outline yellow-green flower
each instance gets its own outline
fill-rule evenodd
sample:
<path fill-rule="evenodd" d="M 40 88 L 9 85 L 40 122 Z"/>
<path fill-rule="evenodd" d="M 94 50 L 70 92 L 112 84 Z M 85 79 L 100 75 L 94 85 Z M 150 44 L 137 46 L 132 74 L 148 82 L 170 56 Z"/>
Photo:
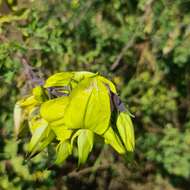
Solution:
<path fill-rule="evenodd" d="M 16 135 L 19 136 L 24 130 L 28 126 L 32 135 L 32 137 L 28 146 L 28 150 L 31 156 L 36 154 L 44 149 L 50 143 L 55 139 L 58 143 L 56 149 L 57 153 L 56 164 L 62 164 L 69 155 L 71 155 L 75 140 L 77 138 L 77 143 L 79 164 L 85 163 L 89 154 L 92 150 L 94 142 L 94 134 L 101 136 L 105 141 L 105 143 L 110 144 L 119 154 L 123 154 L 127 151 L 134 151 L 135 142 L 133 125 L 129 115 L 126 111 L 123 104 L 120 100 L 117 94 L 115 85 L 112 82 L 96 73 L 86 72 L 65 72 L 54 74 L 48 78 L 43 86 L 36 86 L 32 91 L 31 96 L 24 98 L 16 103 L 14 112 L 15 128 Z M 28 125 L 25 124 L 27 120 Z"/>

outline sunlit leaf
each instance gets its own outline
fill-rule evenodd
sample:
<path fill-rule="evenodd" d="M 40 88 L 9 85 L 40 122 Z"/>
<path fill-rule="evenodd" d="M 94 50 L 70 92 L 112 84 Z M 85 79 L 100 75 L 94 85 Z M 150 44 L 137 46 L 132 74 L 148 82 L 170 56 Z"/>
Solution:
<path fill-rule="evenodd" d="M 56 155 L 56 159 L 55 164 L 59 165 L 63 163 L 71 153 L 72 152 L 71 143 L 70 145 L 69 141 L 62 141 L 64 142 L 60 142 L 57 147 L 56 150 L 57 154 Z"/>
<path fill-rule="evenodd" d="M 14 111 L 14 127 L 16 136 L 18 136 L 18 135 L 22 129 L 21 128 L 23 120 L 23 116 L 22 118 L 23 114 L 22 116 L 23 112 L 22 114 L 22 109 L 19 104 L 15 104 Z"/>
<path fill-rule="evenodd" d="M 63 123 L 64 125 L 71 129 L 84 128 L 84 119 L 88 103 L 90 97 L 92 93 L 93 87 L 91 84 L 93 79 L 86 79 L 82 81 L 81 81 L 79 85 L 74 89 L 73 90 L 70 96 L 70 101 L 66 109 L 63 120 L 64 120 Z"/>
<path fill-rule="evenodd" d="M 74 74 L 71 72 L 60 72 L 62 73 L 57 73 L 49 77 L 46 81 L 44 87 L 46 88 L 56 86 L 68 86 L 71 81 L 72 78 Z"/>
<path fill-rule="evenodd" d="M 129 151 L 134 151 L 135 144 L 134 131 L 133 125 L 130 117 L 126 112 L 122 112 L 120 113 L 119 114 L 119 115 L 117 119 L 117 128 L 119 132 L 121 138 L 128 152 Z"/>
<path fill-rule="evenodd" d="M 76 72 L 65 72 L 57 73 L 48 78 L 45 83 L 44 87 L 46 88 L 50 87 L 54 87 L 59 86 L 57 87 L 64 86 L 71 86 L 73 88 L 74 86 L 75 88 L 78 83 L 79 82 L 85 78 L 87 78 L 95 76 L 96 74 L 90 72 L 84 71 L 80 71 Z"/>
<path fill-rule="evenodd" d="M 63 118 L 65 112 L 65 108 L 66 108 L 69 102 L 69 97 L 65 96 L 63 97 L 62 97 L 54 99 L 47 101 L 41 105 L 40 112 L 40 113 L 42 117 L 43 118 L 49 122 L 55 121 L 60 119 Z"/>
<path fill-rule="evenodd" d="M 73 75 L 72 80 L 77 82 L 78 83 L 84 79 L 86 78 L 90 78 L 98 75 L 99 74 L 95 73 L 84 71 L 80 71 L 76 72 L 71 72 L 75 75 Z"/>
<path fill-rule="evenodd" d="M 77 137 L 79 136 L 82 131 L 82 129 L 80 129 L 76 131 L 73 135 L 71 139 L 71 146 L 73 147 L 74 142 Z"/>
<path fill-rule="evenodd" d="M 55 138 L 55 133 L 51 131 L 50 131 L 48 135 L 47 134 L 46 138 L 43 139 L 45 140 L 43 140 L 36 145 L 33 150 L 31 154 L 30 153 L 30 157 L 34 156 L 34 155 L 39 153 L 47 147 Z"/>
<path fill-rule="evenodd" d="M 34 106 L 34 105 L 38 104 L 38 102 L 33 95 L 25 98 L 24 98 L 17 103 L 22 107 L 30 106 Z"/>
<path fill-rule="evenodd" d="M 78 86 L 74 89 L 73 90 L 70 96 L 70 102 L 67 107 L 65 112 L 63 121 L 64 125 L 71 129 L 82 128 L 87 128 L 93 130 L 95 133 L 100 134 L 104 133 L 107 128 L 109 125 L 111 112 L 110 109 L 110 101 L 109 97 L 108 90 L 104 84 L 94 78 L 87 78 L 83 80 L 82 80 Z"/>
<path fill-rule="evenodd" d="M 93 144 L 94 136 L 92 131 L 86 129 L 82 129 L 84 130 L 81 130 L 80 134 L 79 134 L 77 142 L 78 146 L 78 152 L 79 164 L 81 164 L 85 163 L 87 159 L 89 154 L 91 151 L 93 147 Z"/>
<path fill-rule="evenodd" d="M 117 94 L 116 88 L 114 84 L 109 80 L 106 78 L 102 76 L 98 76 L 98 78 L 97 76 L 98 80 L 100 80 L 106 85 L 107 85 L 112 92 Z"/>
<path fill-rule="evenodd" d="M 57 140 L 62 141 L 62 142 L 70 138 L 73 131 L 65 128 L 64 126 L 57 126 L 51 127 L 51 124 L 50 126 L 51 128 L 54 132 L 56 136 Z"/>
<path fill-rule="evenodd" d="M 33 132 L 31 140 L 28 146 L 28 151 L 31 152 L 33 151 L 35 147 L 43 138 L 46 134 L 47 133 L 48 123 L 44 120 L 43 119 L 39 120 L 38 122 L 36 122 L 34 127 L 32 128 L 36 128 L 34 130 L 34 134 Z"/>
<path fill-rule="evenodd" d="M 46 123 L 48 122 L 44 121 L 45 120 L 39 117 L 41 116 L 38 115 L 33 116 L 31 119 L 30 119 L 28 123 L 29 123 L 29 128 L 31 133 L 33 134 L 37 128 L 41 127 L 41 125 L 45 122 Z"/>
<path fill-rule="evenodd" d="M 110 102 L 109 92 L 106 86 L 100 81 L 96 79 L 93 79 L 90 85 L 92 86 L 92 91 L 88 101 L 86 111 L 84 117 L 84 127 L 90 129 L 96 133 L 99 134 L 103 134 L 109 126 L 110 122 L 111 111 Z"/>
<path fill-rule="evenodd" d="M 41 102 L 45 101 L 46 98 L 45 95 L 43 88 L 40 86 L 35 86 L 37 87 L 33 88 L 32 92 L 34 96 L 37 101 Z"/>
<path fill-rule="evenodd" d="M 119 154 L 123 154 L 125 153 L 125 149 L 120 140 L 118 136 L 113 130 L 110 126 L 108 129 L 104 134 L 105 142 L 106 144 L 110 144 Z"/>

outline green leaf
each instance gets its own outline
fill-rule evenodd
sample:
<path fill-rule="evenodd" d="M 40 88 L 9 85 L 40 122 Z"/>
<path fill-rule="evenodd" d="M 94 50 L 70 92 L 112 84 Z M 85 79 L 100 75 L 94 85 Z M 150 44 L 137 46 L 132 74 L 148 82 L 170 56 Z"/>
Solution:
<path fill-rule="evenodd" d="M 71 145 L 73 148 L 74 139 L 75 141 L 76 137 L 78 137 L 82 131 L 82 129 L 78 130 L 74 133 L 74 134 L 71 139 Z"/>
<path fill-rule="evenodd" d="M 24 98 L 17 103 L 22 107 L 35 106 L 38 102 L 33 95 L 25 98 Z"/>
<path fill-rule="evenodd" d="M 72 134 L 73 131 L 66 128 L 64 127 L 66 126 L 57 126 L 51 127 L 51 124 L 50 127 L 54 132 L 56 136 L 57 140 L 62 141 L 62 142 L 70 138 Z"/>
<path fill-rule="evenodd" d="M 35 86 L 37 87 L 33 88 L 32 93 L 37 101 L 41 102 L 45 101 L 46 97 L 45 98 L 45 93 L 42 87 L 40 86 Z"/>
<path fill-rule="evenodd" d="M 81 71 L 77 72 L 65 72 L 57 73 L 53 75 L 47 79 L 44 86 L 45 88 L 52 87 L 58 87 L 62 86 L 67 87 L 71 87 L 72 89 L 76 87 L 80 81 L 86 78 L 89 78 L 97 75 L 97 74 L 85 71 Z"/>
<path fill-rule="evenodd" d="M 16 136 L 20 135 L 19 134 L 22 130 L 21 126 L 22 127 L 23 127 L 22 123 L 23 121 L 23 117 L 22 117 L 23 115 L 21 106 L 19 104 L 15 104 L 14 111 L 13 116 L 14 114 L 14 128 Z"/>
<path fill-rule="evenodd" d="M 79 71 L 75 72 L 71 72 L 74 74 L 72 78 L 73 81 L 75 81 L 79 82 L 86 78 L 89 78 L 94 77 L 98 75 L 99 74 L 95 73 L 84 71 Z"/>
<path fill-rule="evenodd" d="M 60 119 L 63 118 L 65 112 L 65 108 L 66 108 L 69 102 L 69 97 L 65 96 L 63 97 L 62 97 L 54 99 L 47 101 L 41 105 L 40 112 L 40 114 L 42 117 L 43 118 L 49 122 L 55 121 Z"/>
<path fill-rule="evenodd" d="M 59 165 L 63 163 L 72 152 L 71 143 L 70 145 L 69 141 L 63 141 L 65 142 L 60 142 L 57 147 L 56 150 L 57 153 L 56 158 L 55 164 Z"/>
<path fill-rule="evenodd" d="M 68 86 L 71 81 L 72 78 L 74 74 L 71 72 L 60 72 L 62 73 L 57 73 L 49 77 L 46 81 L 44 85 L 45 88 L 57 86 Z"/>
<path fill-rule="evenodd" d="M 50 131 L 48 135 L 40 144 L 38 148 L 38 151 L 41 151 L 48 146 L 49 143 L 52 142 L 55 137 L 55 133 L 51 131 Z"/>
<path fill-rule="evenodd" d="M 91 85 L 92 87 L 92 92 L 89 98 L 86 110 L 84 117 L 84 127 L 90 129 L 96 133 L 100 135 L 104 133 L 109 126 L 110 122 L 111 112 L 110 101 L 109 92 L 106 86 L 100 81 L 95 78 L 92 81 Z"/>
<path fill-rule="evenodd" d="M 78 136 L 78 140 L 77 142 L 78 146 L 78 150 L 79 164 L 81 164 L 85 163 L 87 159 L 89 154 L 91 151 L 93 147 L 93 145 L 94 135 L 92 131 L 85 129 L 83 129 Z"/>
<path fill-rule="evenodd" d="M 108 90 L 104 84 L 103 84 L 95 78 L 87 78 L 83 80 L 78 84 L 78 85 L 72 92 L 70 96 L 70 102 L 67 107 L 64 115 L 63 122 L 64 125 L 71 129 L 84 128 L 90 129 L 94 131 L 95 133 L 99 134 L 103 134 L 108 127 L 109 125 L 111 112 L 110 107 L 110 101 L 109 97 Z"/>
<path fill-rule="evenodd" d="M 120 113 L 119 114 L 119 115 L 117 119 L 117 123 L 116 123 L 118 131 L 123 142 L 127 150 L 128 151 L 132 152 L 134 151 L 135 143 L 134 130 L 132 122 L 130 117 L 126 112 L 122 112 Z"/>
<path fill-rule="evenodd" d="M 86 79 L 82 81 L 81 81 L 78 86 L 74 89 L 70 95 L 70 101 L 66 109 L 63 120 L 63 124 L 69 128 L 70 129 L 84 128 L 84 119 L 87 107 L 88 102 L 91 94 L 92 94 L 93 87 L 91 85 L 92 79 Z"/>
<path fill-rule="evenodd" d="M 31 116 L 31 120 L 30 118 L 28 124 L 29 122 L 29 128 L 31 133 L 33 134 L 37 128 L 41 127 L 44 122 L 47 123 L 47 122 L 43 120 L 45 119 L 40 118 L 39 115 L 36 115 L 30 114 L 34 116 L 32 118 Z"/>
<path fill-rule="evenodd" d="M 36 122 L 34 127 L 35 129 L 30 142 L 28 146 L 28 151 L 31 152 L 33 151 L 40 141 L 44 138 L 47 133 L 48 129 L 48 123 L 44 120 L 43 119 L 39 120 L 38 122 Z"/>
<path fill-rule="evenodd" d="M 117 94 L 116 88 L 114 84 L 109 80 L 106 78 L 102 76 L 98 76 L 98 80 L 102 81 L 104 84 L 108 85 L 108 86 L 113 93 Z"/>
<path fill-rule="evenodd" d="M 35 147 L 30 155 L 30 157 L 31 157 L 37 153 L 39 153 L 43 150 L 53 141 L 55 137 L 55 133 L 51 131 L 50 131 L 46 138 L 44 138 L 44 140 L 38 143 Z"/>
<path fill-rule="evenodd" d="M 10 23 L 14 21 L 22 20 L 27 19 L 28 15 L 29 15 L 30 11 L 31 10 L 28 9 L 24 10 L 20 15 L 8 14 L 10 15 L 1 16 L 0 19 L 0 24 L 6 23 Z"/>
<path fill-rule="evenodd" d="M 110 144 L 119 154 L 123 154 L 125 153 L 125 149 L 120 140 L 118 136 L 113 130 L 110 126 L 108 129 L 104 134 L 105 142 L 106 144 Z"/>

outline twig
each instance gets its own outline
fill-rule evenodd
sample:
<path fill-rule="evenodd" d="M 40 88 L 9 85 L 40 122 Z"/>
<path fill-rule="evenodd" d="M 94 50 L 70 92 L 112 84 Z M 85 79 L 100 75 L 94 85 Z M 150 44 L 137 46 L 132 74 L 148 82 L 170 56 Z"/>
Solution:
<path fill-rule="evenodd" d="M 111 164 L 107 162 L 102 163 L 101 160 L 104 155 L 106 147 L 108 146 L 104 145 L 100 153 L 93 166 L 88 167 L 81 170 L 77 171 L 76 170 L 71 172 L 66 176 L 70 177 L 74 177 L 78 178 L 89 173 L 93 173 L 92 174 L 96 172 L 101 170 L 105 170 L 109 168 Z M 91 177 L 92 179 L 92 176 L 90 176 L 89 179 L 89 181 Z"/>
<path fill-rule="evenodd" d="M 88 167 L 78 171 L 73 171 L 68 174 L 67 177 L 74 178 L 72 177 L 79 178 L 82 176 L 95 171 L 105 170 L 109 168 L 111 166 L 108 164 L 102 164 L 97 166 L 93 167 L 95 166 Z"/>
<path fill-rule="evenodd" d="M 136 31 L 131 38 L 129 42 L 126 43 L 117 57 L 115 61 L 111 66 L 111 70 L 113 70 L 118 66 L 126 51 L 134 44 L 136 36 Z"/>
<path fill-rule="evenodd" d="M 128 49 L 132 47 L 136 40 L 138 30 L 146 19 L 147 16 L 150 10 L 151 5 L 153 4 L 154 0 L 149 0 L 148 2 L 147 0 L 146 6 L 146 10 L 142 17 L 140 17 L 139 21 L 135 30 L 130 40 L 127 42 L 125 44 L 121 51 L 117 57 L 115 61 L 111 66 L 111 70 L 113 70 L 117 68 L 118 67 L 121 60 Z"/>

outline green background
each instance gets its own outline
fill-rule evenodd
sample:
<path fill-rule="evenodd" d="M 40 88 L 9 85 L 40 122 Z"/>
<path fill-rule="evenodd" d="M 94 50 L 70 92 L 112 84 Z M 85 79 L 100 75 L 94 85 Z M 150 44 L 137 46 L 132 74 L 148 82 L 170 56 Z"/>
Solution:
<path fill-rule="evenodd" d="M 32 190 L 41 189 L 62 190 L 71 189 L 102 189 L 116 190 L 120 189 L 157 190 L 166 190 L 189 189 L 190 183 L 190 0 L 69 0 L 0 0 L 0 7 L 0 190 Z M 84 70 L 98 72 L 112 80 L 116 84 L 121 98 L 134 116 L 133 120 L 136 137 L 136 149 L 134 155 L 120 156 L 109 147 L 97 144 L 86 164 L 79 169 L 84 171 L 99 160 L 104 164 L 110 164 L 109 168 L 94 171 L 90 170 L 73 176 L 69 173 L 77 167 L 76 157 L 71 158 L 60 168 L 50 167 L 54 156 L 45 152 L 31 160 L 25 159 L 27 138 L 17 143 L 13 135 L 13 110 L 15 102 L 25 94 L 30 93 L 32 82 L 28 74 L 27 68 L 23 66 L 23 58 L 33 68 L 40 77 L 46 78 L 56 72 L 73 70 L 78 71 Z"/>

